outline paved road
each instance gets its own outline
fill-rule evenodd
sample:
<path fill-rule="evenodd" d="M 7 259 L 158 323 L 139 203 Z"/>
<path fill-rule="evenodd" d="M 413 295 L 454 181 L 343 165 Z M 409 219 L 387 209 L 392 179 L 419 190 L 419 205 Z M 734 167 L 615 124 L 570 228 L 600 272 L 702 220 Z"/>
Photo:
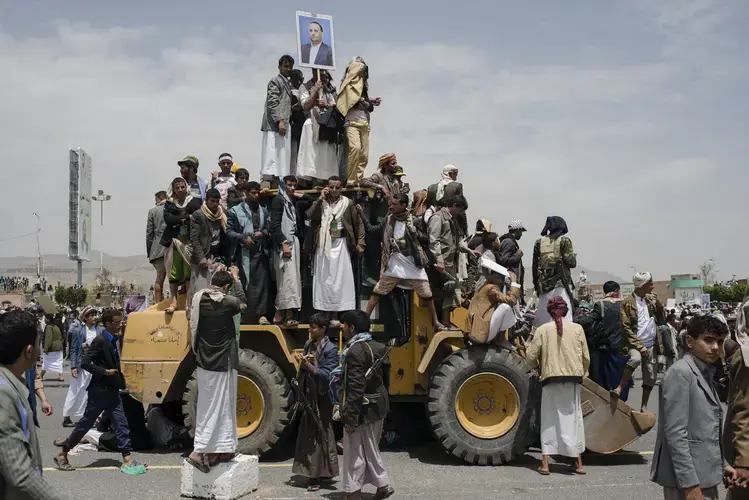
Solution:
<path fill-rule="evenodd" d="M 539 457 L 538 450 L 533 450 L 512 466 L 484 467 L 467 466 L 445 454 L 436 442 L 402 451 L 384 452 L 384 460 L 397 493 L 395 498 L 431 499 L 492 498 L 498 499 L 537 500 L 568 498 L 578 500 L 596 499 L 621 500 L 635 498 L 642 500 L 662 498 L 661 490 L 648 480 L 655 435 L 653 431 L 636 441 L 624 452 L 609 456 L 585 455 L 584 460 L 588 474 L 584 476 L 571 475 L 567 464 L 552 465 L 552 475 L 543 478 L 535 472 Z M 175 453 L 137 453 L 135 458 L 150 465 L 150 470 L 144 476 L 126 476 L 119 472 L 119 454 L 87 452 L 71 458 L 73 465 L 85 468 L 66 473 L 54 470 L 52 459 L 56 450 L 52 444 L 53 439 L 66 433 L 61 426 L 61 412 L 68 384 L 48 381 L 46 391 L 56 411 L 52 417 L 42 417 L 40 435 L 44 457 L 45 478 L 73 498 L 81 500 L 98 500 L 102 498 L 114 498 L 121 500 L 152 498 L 167 500 L 179 498 L 181 454 Z M 271 500 L 284 500 L 318 498 L 340 499 L 344 494 L 334 489 L 312 494 L 290 484 L 291 460 L 261 463 L 260 489 L 250 497 Z M 640 391 L 634 390 L 631 401 L 639 401 Z M 658 395 L 656 390 L 652 395 L 651 406 L 655 407 Z"/>

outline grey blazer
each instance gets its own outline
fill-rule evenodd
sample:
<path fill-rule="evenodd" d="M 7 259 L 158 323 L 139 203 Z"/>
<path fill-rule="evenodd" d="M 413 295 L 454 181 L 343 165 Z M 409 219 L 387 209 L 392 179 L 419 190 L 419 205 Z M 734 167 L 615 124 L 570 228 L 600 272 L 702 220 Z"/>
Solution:
<path fill-rule="evenodd" d="M 706 367 L 704 376 L 698 365 L 705 364 L 687 354 L 667 371 L 660 386 L 657 439 L 651 469 L 651 480 L 662 486 L 682 489 L 698 486 L 708 488 L 722 483 L 724 464 L 722 450 L 722 409 L 712 382 L 713 367 Z"/>
<path fill-rule="evenodd" d="M 161 240 L 166 227 L 164 219 L 164 204 L 150 208 L 148 213 L 146 237 L 147 255 L 151 263 L 164 257 L 165 248 L 161 244 Z"/>
<path fill-rule="evenodd" d="M 292 91 L 290 83 L 287 78 L 279 74 L 272 78 L 269 82 L 267 88 L 267 93 L 263 117 L 261 127 L 262 132 L 268 131 L 279 132 L 278 122 L 283 121 L 287 124 L 287 130 L 290 126 Z"/>

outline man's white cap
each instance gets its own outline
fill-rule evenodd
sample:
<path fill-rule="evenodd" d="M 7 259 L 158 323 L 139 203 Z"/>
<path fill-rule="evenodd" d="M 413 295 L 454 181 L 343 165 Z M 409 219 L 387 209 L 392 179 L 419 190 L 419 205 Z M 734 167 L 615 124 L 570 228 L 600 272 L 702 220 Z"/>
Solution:
<path fill-rule="evenodd" d="M 484 267 L 493 272 L 509 277 L 509 271 L 504 267 L 489 259 L 482 257 L 481 262 L 481 266 Z"/>

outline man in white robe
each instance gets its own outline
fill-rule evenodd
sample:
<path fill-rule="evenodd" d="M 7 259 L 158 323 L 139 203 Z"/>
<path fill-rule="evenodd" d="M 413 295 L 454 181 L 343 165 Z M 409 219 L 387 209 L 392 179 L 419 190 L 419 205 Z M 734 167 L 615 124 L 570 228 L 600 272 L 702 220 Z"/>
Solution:
<path fill-rule="evenodd" d="M 264 112 L 261 127 L 263 134 L 261 149 L 261 175 L 264 180 L 276 180 L 291 174 L 291 124 L 292 88 L 289 80 L 294 64 L 294 59 L 288 55 L 283 55 L 279 61 L 279 74 L 270 80 L 267 87 L 267 93 Z"/>
<path fill-rule="evenodd" d="M 351 252 L 356 251 L 358 255 L 362 255 L 365 248 L 365 235 L 364 226 L 357 213 L 353 202 L 348 198 L 341 195 L 342 183 L 338 176 L 332 176 L 327 181 L 327 185 L 309 210 L 311 229 L 305 250 L 315 250 L 313 285 L 313 307 L 320 312 L 336 313 L 356 309 L 356 292 Z"/>
<path fill-rule="evenodd" d="M 87 403 L 87 389 L 91 379 L 91 373 L 81 369 L 81 364 L 87 349 L 98 334 L 103 333 L 103 328 L 96 325 L 97 311 L 91 307 L 87 307 L 82 312 L 80 321 L 76 321 L 70 328 L 70 363 L 72 379 L 67 394 L 63 410 L 63 427 L 74 427 L 73 419 L 79 419 L 83 416 Z"/>
<path fill-rule="evenodd" d="M 206 474 L 217 463 L 230 461 L 234 458 L 238 444 L 236 421 L 237 380 L 238 374 L 238 341 L 236 333 L 234 318 L 244 307 L 244 294 L 239 278 L 239 270 L 232 266 L 231 272 L 219 271 L 214 274 L 210 286 L 197 292 L 192 301 L 190 312 L 191 344 L 196 358 L 198 391 L 193 452 L 185 459 L 189 464 Z M 235 296 L 228 295 L 229 288 L 233 283 Z"/>

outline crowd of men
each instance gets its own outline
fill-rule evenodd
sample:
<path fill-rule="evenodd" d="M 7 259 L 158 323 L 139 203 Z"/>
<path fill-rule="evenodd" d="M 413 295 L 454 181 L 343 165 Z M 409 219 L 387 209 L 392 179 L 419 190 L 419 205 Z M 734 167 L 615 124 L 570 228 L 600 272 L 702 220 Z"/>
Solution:
<path fill-rule="evenodd" d="M 0 287 L 4 292 L 11 291 L 24 291 L 28 290 L 29 286 L 29 280 L 27 277 L 5 276 L 0 276 Z"/>

